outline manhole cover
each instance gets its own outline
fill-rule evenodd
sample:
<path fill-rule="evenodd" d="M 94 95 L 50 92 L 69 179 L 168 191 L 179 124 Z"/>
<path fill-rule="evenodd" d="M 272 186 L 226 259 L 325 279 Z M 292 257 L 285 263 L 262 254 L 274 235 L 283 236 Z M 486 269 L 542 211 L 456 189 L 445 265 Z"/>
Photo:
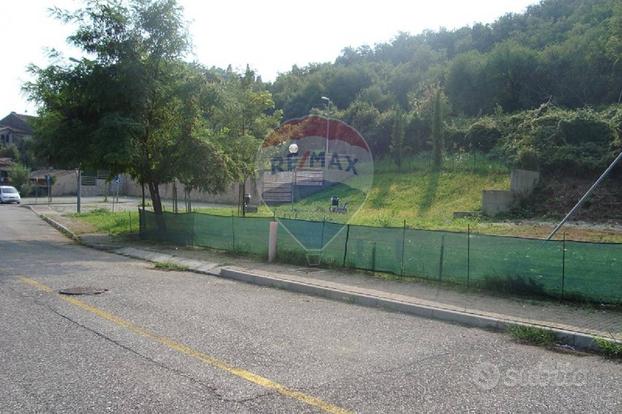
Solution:
<path fill-rule="evenodd" d="M 109 290 L 105 289 L 90 287 L 73 287 L 59 290 L 59 294 L 70 295 L 95 295 L 103 293 Z"/>

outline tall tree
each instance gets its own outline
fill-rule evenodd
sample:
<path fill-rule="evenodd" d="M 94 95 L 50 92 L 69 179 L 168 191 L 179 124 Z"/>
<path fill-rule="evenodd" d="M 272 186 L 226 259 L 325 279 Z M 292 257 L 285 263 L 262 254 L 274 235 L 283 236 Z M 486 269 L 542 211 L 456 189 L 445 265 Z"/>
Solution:
<path fill-rule="evenodd" d="M 194 64 L 186 66 L 180 75 L 184 80 L 180 85 L 179 94 L 182 102 L 179 135 L 176 140 L 176 147 L 172 155 L 176 166 L 175 176 L 184 186 L 187 213 L 191 211 L 191 193 L 196 190 L 209 193 L 216 193 L 224 191 L 227 184 L 236 178 L 234 174 L 236 170 L 232 160 L 224 149 L 226 142 L 220 142 L 210 129 L 206 120 L 212 116 L 215 107 L 220 101 L 214 84 L 206 80 L 214 75 L 198 65 Z"/>
<path fill-rule="evenodd" d="M 84 8 L 74 12 L 55 9 L 55 16 L 64 22 L 78 25 L 69 42 L 84 51 L 87 57 L 64 64 L 52 64 L 46 68 L 30 67 L 37 80 L 25 86 L 31 98 L 40 104 L 40 119 L 35 129 L 40 142 L 39 149 L 53 164 L 67 167 L 102 168 L 110 170 L 112 174 L 127 171 L 140 182 L 148 186 L 154 211 L 158 215 L 163 213 L 158 184 L 169 182 L 175 177 L 176 167 L 170 154 L 176 150 L 183 107 L 179 93 L 180 71 L 183 56 L 189 51 L 190 43 L 183 19 L 182 10 L 175 0 L 131 0 L 127 2 L 88 0 Z"/>
<path fill-rule="evenodd" d="M 208 121 L 215 136 L 222 144 L 234 168 L 232 175 L 237 179 L 240 185 L 240 204 L 243 197 L 247 180 L 255 175 L 255 160 L 261 143 L 272 129 L 277 127 L 282 117 L 282 111 L 276 110 L 271 94 L 264 86 L 249 67 L 241 76 L 230 71 L 220 86 L 219 93 L 220 93 L 219 104 L 214 108 L 214 112 Z"/>
<path fill-rule="evenodd" d="M 406 123 L 404 111 L 397 107 L 394 110 L 390 141 L 389 152 L 399 171 L 401 171 L 403 161 L 409 151 L 405 143 L 405 135 Z"/>
<path fill-rule="evenodd" d="M 434 101 L 434 107 L 432 127 L 433 156 L 434 169 L 440 169 L 442 165 L 443 151 L 443 116 L 442 95 L 441 88 L 437 89 Z"/>

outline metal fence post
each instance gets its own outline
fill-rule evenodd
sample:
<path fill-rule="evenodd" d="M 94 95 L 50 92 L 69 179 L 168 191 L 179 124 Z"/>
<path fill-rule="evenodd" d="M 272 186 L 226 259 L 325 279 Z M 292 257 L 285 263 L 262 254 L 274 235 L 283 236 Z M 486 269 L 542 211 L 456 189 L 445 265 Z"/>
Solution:
<path fill-rule="evenodd" d="M 467 287 L 471 286 L 470 285 L 470 224 L 468 224 L 467 227 Z"/>
<path fill-rule="evenodd" d="M 196 213 L 192 212 L 188 213 L 192 215 L 192 219 L 191 238 L 191 245 L 194 246 L 195 244 L 195 221 Z"/>
<path fill-rule="evenodd" d="M 372 267 L 372 272 L 375 272 L 376 268 L 376 249 L 377 243 L 375 242 L 373 242 L 372 253 L 372 262 L 371 269 Z"/>
<path fill-rule="evenodd" d="M 322 224 L 321 241 L 320 245 L 320 249 L 323 249 L 324 245 L 324 236 L 325 230 L 326 218 L 325 215 Z"/>
<path fill-rule="evenodd" d="M 404 266 L 405 248 L 405 244 L 406 224 L 406 220 L 404 220 L 403 223 L 402 239 L 401 258 L 401 274 L 400 274 L 403 278 L 404 274 Z"/>
<path fill-rule="evenodd" d="M 441 238 L 440 258 L 439 263 L 439 276 L 438 278 L 440 282 L 442 279 L 443 266 L 444 256 L 444 247 L 445 235 L 442 235 Z"/>
<path fill-rule="evenodd" d="M 232 251 L 235 251 L 235 230 L 234 219 L 234 215 L 232 211 L 231 219 L 231 223 L 232 239 Z"/>
<path fill-rule="evenodd" d="M 138 208 L 139 216 L 139 238 L 144 240 L 145 234 L 144 235 L 145 230 L 145 224 L 144 209 Z"/>
<path fill-rule="evenodd" d="M 349 237 L 350 229 L 350 224 L 347 224 L 346 231 L 346 237 L 344 250 L 343 263 L 343 267 L 346 267 L 346 263 L 348 250 Z"/>
<path fill-rule="evenodd" d="M 565 279 L 565 270 L 566 248 L 566 234 L 564 231 L 563 235 L 562 244 L 562 269 L 561 290 L 561 297 L 562 301 L 564 299 Z"/>

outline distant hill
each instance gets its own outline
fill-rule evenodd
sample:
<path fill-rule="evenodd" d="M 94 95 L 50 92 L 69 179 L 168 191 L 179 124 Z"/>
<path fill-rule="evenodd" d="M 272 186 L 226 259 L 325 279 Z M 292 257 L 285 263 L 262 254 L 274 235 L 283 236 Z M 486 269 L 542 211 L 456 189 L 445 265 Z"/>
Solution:
<path fill-rule="evenodd" d="M 283 109 L 286 118 L 301 116 L 322 105 L 321 96 L 329 96 L 338 110 L 347 111 L 350 106 L 365 103 L 382 113 L 397 105 L 405 110 L 414 110 L 432 85 L 440 85 L 447 94 L 452 115 L 476 115 L 494 112 L 498 107 L 506 112 L 532 108 L 548 101 L 569 108 L 616 103 L 620 100 L 622 91 L 622 3 L 618 0 L 544 0 L 540 4 L 531 6 L 523 14 L 507 14 L 491 24 L 477 24 L 453 30 L 428 31 L 415 35 L 400 33 L 391 42 L 357 48 L 345 48 L 334 63 L 315 64 L 300 68 L 295 66 L 290 71 L 279 76 L 271 86 L 277 106 Z"/>

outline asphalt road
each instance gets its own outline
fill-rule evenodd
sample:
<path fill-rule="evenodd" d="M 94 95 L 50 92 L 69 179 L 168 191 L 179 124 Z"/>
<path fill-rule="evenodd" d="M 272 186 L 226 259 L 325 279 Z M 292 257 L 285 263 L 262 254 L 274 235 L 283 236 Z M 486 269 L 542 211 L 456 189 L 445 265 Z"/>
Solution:
<path fill-rule="evenodd" d="M 435 321 L 184 272 L 168 272 L 152 269 L 152 265 L 72 244 L 23 207 L 1 205 L 0 214 L 0 412 L 263 412 L 267 413 L 322 412 L 622 412 L 622 365 L 596 356 L 578 356 L 517 344 L 504 335 Z M 66 297 L 55 292 L 67 287 L 95 287 L 109 289 L 101 295 Z"/>

